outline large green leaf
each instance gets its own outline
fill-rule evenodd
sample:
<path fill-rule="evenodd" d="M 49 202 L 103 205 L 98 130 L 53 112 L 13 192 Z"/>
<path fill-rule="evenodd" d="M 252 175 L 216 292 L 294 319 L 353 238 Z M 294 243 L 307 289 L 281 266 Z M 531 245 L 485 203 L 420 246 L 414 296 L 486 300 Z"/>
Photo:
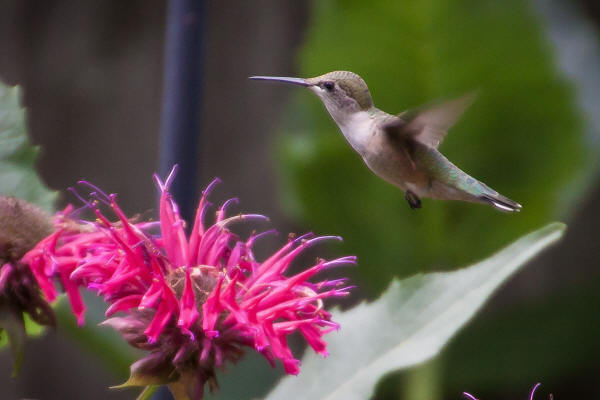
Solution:
<path fill-rule="evenodd" d="M 56 197 L 55 192 L 48 189 L 39 178 L 35 170 L 34 164 L 38 149 L 30 144 L 26 134 L 25 121 L 25 113 L 20 103 L 20 95 L 18 87 L 9 87 L 0 83 L 0 194 L 14 196 L 35 204 L 49 212 L 53 212 L 53 204 Z"/>
<path fill-rule="evenodd" d="M 393 114 L 435 100 L 479 89 L 478 99 L 449 133 L 440 150 L 461 168 L 505 195 L 524 205 L 519 215 L 500 213 L 488 206 L 425 199 L 421 210 L 409 210 L 402 192 L 373 175 L 345 141 L 319 100 L 305 89 L 295 87 L 296 97 L 285 123 L 285 134 L 280 143 L 282 151 L 284 199 L 287 210 L 312 229 L 340 234 L 345 238 L 344 251 L 359 255 L 361 267 L 356 272 L 373 293 L 381 291 L 394 276 L 407 276 L 419 271 L 446 269 L 472 262 L 547 221 L 568 214 L 569 199 L 580 193 L 583 168 L 588 165 L 589 155 L 583 142 L 583 129 L 571 86 L 561 77 L 554 64 L 539 22 L 525 0 L 473 0 L 350 1 L 322 0 L 313 2 L 312 22 L 300 58 L 301 76 L 316 76 L 331 70 L 346 69 L 359 73 L 369 85 L 376 106 Z M 397 263 L 399 254 L 404 262 Z"/>
<path fill-rule="evenodd" d="M 436 355 L 452 336 L 473 317 L 498 286 L 535 255 L 561 237 L 564 229 L 564 224 L 554 223 L 527 235 L 493 256 L 470 267 L 452 272 L 422 274 L 400 281 L 394 281 L 382 296 L 374 302 L 360 305 L 347 311 L 333 314 L 342 327 L 339 333 L 330 335 L 328 347 L 330 354 L 325 360 L 308 351 L 302 361 L 302 371 L 299 377 L 285 377 L 266 399 L 271 400 L 289 400 L 294 393 L 301 393 L 303 398 L 362 400 L 370 397 L 378 380 L 387 373 L 423 362 Z"/>

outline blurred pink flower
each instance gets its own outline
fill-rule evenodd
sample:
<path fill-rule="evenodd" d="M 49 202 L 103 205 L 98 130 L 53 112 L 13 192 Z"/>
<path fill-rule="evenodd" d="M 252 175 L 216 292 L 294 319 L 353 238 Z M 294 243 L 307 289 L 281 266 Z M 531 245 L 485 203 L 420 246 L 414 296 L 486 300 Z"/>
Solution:
<path fill-rule="evenodd" d="M 39 241 L 36 246 L 24 255 L 21 261 L 30 267 L 29 268 L 47 300 L 51 302 L 55 300 L 58 293 L 52 281 L 52 277 L 57 277 L 60 281 L 64 290 L 67 294 L 73 311 L 80 325 L 83 324 L 85 307 L 76 284 L 69 277 L 82 258 L 90 252 L 97 251 L 105 235 L 95 229 L 93 225 L 78 224 L 69 217 L 74 208 L 69 205 L 62 211 L 55 214 L 54 219 L 54 232 Z"/>
<path fill-rule="evenodd" d="M 186 236 L 185 225 L 169 192 L 172 173 L 163 184 L 155 175 L 161 193 L 159 222 L 134 222 L 126 217 L 115 201 L 115 195 L 106 195 L 93 186 L 95 200 L 87 203 L 98 219 L 94 222 L 80 222 L 77 229 L 65 227 L 44 239 L 24 257 L 47 298 L 52 301 L 57 295 L 52 280 L 58 279 L 66 292 L 79 323 L 83 323 L 85 307 L 79 293 L 79 287 L 85 287 L 104 297 L 109 306 L 106 312 L 107 318 L 119 312 L 125 314 L 107 319 L 104 324 L 112 326 L 133 346 L 150 351 L 149 355 L 133 364 L 128 385 L 145 385 L 168 382 L 172 390 L 194 398 L 202 398 L 205 382 L 216 388 L 215 369 L 229 360 L 235 362 L 243 355 L 243 347 L 252 347 L 273 364 L 279 358 L 287 374 L 299 374 L 299 363 L 287 345 L 287 336 L 297 330 L 316 353 L 327 355 L 326 344 L 322 336 L 339 327 L 323 307 L 323 299 L 348 295 L 349 287 L 344 287 L 345 279 L 323 280 L 317 283 L 308 282 L 314 275 L 327 268 L 357 262 L 353 256 L 339 258 L 331 261 L 319 260 L 311 267 L 295 275 L 285 276 L 286 270 L 303 250 L 318 242 L 339 237 L 313 237 L 312 233 L 291 240 L 263 262 L 256 261 L 252 249 L 255 241 L 271 231 L 251 235 L 247 240 L 242 240 L 228 229 L 233 223 L 249 220 L 267 220 L 263 215 L 243 214 L 227 217 L 226 209 L 235 199 L 226 202 L 217 210 L 213 225 L 205 226 L 204 219 L 208 206 L 207 197 L 216 180 L 203 193 L 190 234 Z M 118 222 L 111 222 L 100 210 L 100 203 L 106 203 L 117 217 Z"/>

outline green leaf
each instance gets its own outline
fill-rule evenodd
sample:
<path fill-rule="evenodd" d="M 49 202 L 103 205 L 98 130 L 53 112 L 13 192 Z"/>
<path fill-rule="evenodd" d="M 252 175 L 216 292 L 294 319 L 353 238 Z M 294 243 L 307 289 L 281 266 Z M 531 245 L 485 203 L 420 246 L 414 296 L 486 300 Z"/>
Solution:
<path fill-rule="evenodd" d="M 45 327 L 36 323 L 36 322 L 32 320 L 28 313 L 23 313 L 24 319 L 25 329 L 28 336 L 34 336 L 32 337 L 41 336 L 45 331 Z"/>
<path fill-rule="evenodd" d="M 144 387 L 146 388 L 154 386 L 159 386 L 166 383 L 161 377 L 158 377 L 151 374 L 140 373 L 136 372 L 132 372 L 130 376 L 127 381 L 121 384 L 112 386 L 109 388 L 114 389 L 122 389 L 132 387 Z"/>
<path fill-rule="evenodd" d="M 440 148 L 441 152 L 463 170 L 524 206 L 520 215 L 506 215 L 484 205 L 423 199 L 423 209 L 416 211 L 409 208 L 401 191 L 372 174 L 346 142 L 319 100 L 307 90 L 297 87 L 281 142 L 282 184 L 286 209 L 312 230 L 339 234 L 345 239 L 340 252 L 358 255 L 362 267 L 355 272 L 372 294 L 382 291 L 395 276 L 404 277 L 422 271 L 445 269 L 474 262 L 508 243 L 510 238 L 520 236 L 551 220 L 565 217 L 574 203 L 567 201 L 581 194 L 582 183 L 591 159 L 584 137 L 582 118 L 576 107 L 574 90 L 557 69 L 539 21 L 528 0 L 464 0 L 417 0 L 372 2 L 352 0 L 313 0 L 312 20 L 307 33 L 307 41 L 300 55 L 300 76 L 316 76 L 332 70 L 351 70 L 361 75 L 368 84 L 376 106 L 390 113 L 398 113 L 438 99 L 448 98 L 478 89 L 478 98 L 449 133 Z M 397 263 L 398 253 L 402 255 L 402 264 Z"/>
<path fill-rule="evenodd" d="M 30 144 L 26 134 L 25 117 L 25 112 L 20 103 L 20 96 L 18 87 L 9 87 L 0 83 L 0 195 L 14 196 L 26 200 L 39 206 L 48 212 L 52 212 L 56 193 L 45 186 L 36 173 L 34 164 L 39 150 Z"/>
<path fill-rule="evenodd" d="M 340 332 L 329 337 L 328 349 L 331 354 L 324 360 L 309 351 L 302 360 L 302 371 L 299 377 L 285 377 L 266 399 L 271 400 L 288 399 L 291 393 L 302 393 L 304 398 L 337 399 L 366 399 L 370 397 L 378 380 L 387 373 L 421 363 L 435 356 L 458 330 L 468 322 L 497 288 L 511 275 L 538 253 L 560 238 L 565 228 L 563 224 L 553 223 L 526 236 L 489 258 L 472 266 L 452 272 L 422 274 L 400 281 L 394 281 L 382 296 L 377 300 L 334 315 L 335 320 L 341 324 Z"/>

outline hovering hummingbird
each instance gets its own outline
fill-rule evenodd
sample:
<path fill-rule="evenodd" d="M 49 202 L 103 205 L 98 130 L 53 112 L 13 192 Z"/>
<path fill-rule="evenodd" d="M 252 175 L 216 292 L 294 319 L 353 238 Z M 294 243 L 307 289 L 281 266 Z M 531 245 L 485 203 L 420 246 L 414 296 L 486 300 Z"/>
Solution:
<path fill-rule="evenodd" d="M 348 142 L 375 174 L 404 191 L 406 199 L 412 209 L 421 208 L 421 197 L 450 200 L 459 200 L 478 203 L 487 203 L 503 211 L 520 211 L 521 205 L 500 194 L 461 170 L 438 151 L 438 147 L 446 135 L 447 131 L 474 100 L 474 95 L 470 94 L 439 104 L 395 115 L 387 113 L 375 107 L 365 81 L 355 73 L 347 71 L 335 71 L 317 77 L 304 79 L 287 77 L 253 76 L 249 79 L 276 81 L 307 87 L 318 96 Z"/>

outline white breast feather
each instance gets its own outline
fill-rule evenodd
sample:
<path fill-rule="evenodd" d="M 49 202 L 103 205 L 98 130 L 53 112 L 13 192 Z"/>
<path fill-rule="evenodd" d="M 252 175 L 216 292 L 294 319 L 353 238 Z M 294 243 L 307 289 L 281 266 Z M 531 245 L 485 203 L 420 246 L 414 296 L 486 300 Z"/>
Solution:
<path fill-rule="evenodd" d="M 369 114 L 364 111 L 360 111 L 344 118 L 340 118 L 340 122 L 334 117 L 341 131 L 346 139 L 355 151 L 362 155 L 365 152 L 368 142 L 372 136 L 373 120 Z"/>

